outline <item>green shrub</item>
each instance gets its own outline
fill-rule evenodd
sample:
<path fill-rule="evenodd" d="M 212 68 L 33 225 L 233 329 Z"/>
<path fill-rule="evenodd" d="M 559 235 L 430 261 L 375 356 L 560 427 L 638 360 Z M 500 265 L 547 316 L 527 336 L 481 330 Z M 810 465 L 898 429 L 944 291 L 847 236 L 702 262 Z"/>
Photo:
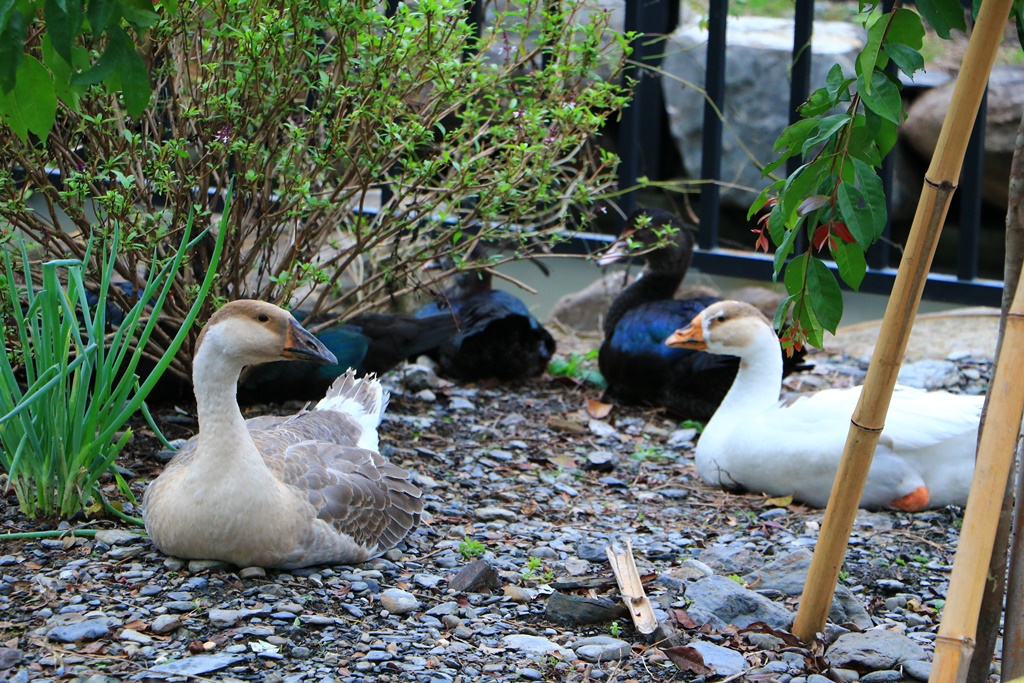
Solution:
<path fill-rule="evenodd" d="M 491 17 L 479 40 L 461 0 L 399 3 L 395 17 L 384 16 L 378 2 L 327 3 L 299 0 L 284 5 L 228 0 L 217 3 L 184 3 L 132 31 L 153 85 L 153 97 L 140 116 L 129 116 L 114 87 L 74 77 L 46 140 L 0 136 L 0 156 L 11 161 L 0 169 L 0 217 L 41 245 L 50 258 L 84 257 L 81 234 L 109 235 L 112 224 L 121 225 L 125 254 L 116 267 L 125 278 L 148 266 L 151 253 L 165 250 L 195 205 L 200 228 L 215 219 L 221 190 L 233 179 L 242 209 L 229 216 L 221 273 L 203 313 L 211 313 L 215 301 L 247 295 L 336 317 L 353 315 L 424 286 L 421 263 L 453 249 L 458 264 L 478 239 L 499 244 L 509 258 L 545 249 L 588 218 L 598 200 L 615 190 L 617 157 L 593 143 L 605 121 L 627 103 L 628 91 L 620 77 L 630 38 L 608 30 L 608 13 L 586 11 L 580 1 L 527 0 Z M 192 303 L 196 282 L 209 268 L 209 246 L 201 246 L 175 281 L 163 315 L 179 322 Z M 84 71 L 92 66 L 113 38 L 82 35 L 73 44 Z M 37 33 L 28 32 L 27 54 L 50 66 L 61 64 Z M 168 340 L 157 335 L 148 341 L 153 355 L 161 354 Z M 182 358 L 170 370 L 187 377 L 189 360 Z M 56 229 L 55 216 L 66 212 L 70 229 Z M 46 169 L 58 170 L 64 184 L 51 184 Z"/>

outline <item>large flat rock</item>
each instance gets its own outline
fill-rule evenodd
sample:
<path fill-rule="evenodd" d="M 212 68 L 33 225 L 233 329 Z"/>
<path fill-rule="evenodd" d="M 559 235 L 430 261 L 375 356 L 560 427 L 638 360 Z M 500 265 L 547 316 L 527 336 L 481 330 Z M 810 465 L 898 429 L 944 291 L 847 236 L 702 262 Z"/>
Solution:
<path fill-rule="evenodd" d="M 994 359 L 1000 314 L 999 309 L 987 307 L 971 307 L 942 312 L 917 315 L 904 358 L 905 363 L 926 359 L 944 359 L 954 355 L 968 354 L 979 359 Z M 872 354 L 881 329 L 881 319 L 840 327 L 835 336 L 827 335 L 825 351 L 844 353 L 853 357 L 868 357 Z"/>

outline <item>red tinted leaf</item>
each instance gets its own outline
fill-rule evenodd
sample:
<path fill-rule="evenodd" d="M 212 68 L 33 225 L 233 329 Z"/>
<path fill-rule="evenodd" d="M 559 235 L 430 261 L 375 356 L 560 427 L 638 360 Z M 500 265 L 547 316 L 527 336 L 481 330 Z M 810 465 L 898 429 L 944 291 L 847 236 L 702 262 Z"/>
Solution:
<path fill-rule="evenodd" d="M 715 670 L 704 663 L 703 658 L 699 651 L 691 647 L 681 646 L 676 646 L 662 650 L 666 655 L 681 671 L 688 672 L 692 672 L 697 675 L 704 676 L 714 674 Z"/>
<path fill-rule="evenodd" d="M 814 231 L 812 239 L 812 245 L 814 249 L 819 251 L 824 248 L 824 246 L 829 236 L 829 224 L 823 224 Z"/>
<path fill-rule="evenodd" d="M 856 242 L 848 227 L 844 222 L 834 221 L 829 224 L 831 232 L 847 243 L 852 243 Z"/>

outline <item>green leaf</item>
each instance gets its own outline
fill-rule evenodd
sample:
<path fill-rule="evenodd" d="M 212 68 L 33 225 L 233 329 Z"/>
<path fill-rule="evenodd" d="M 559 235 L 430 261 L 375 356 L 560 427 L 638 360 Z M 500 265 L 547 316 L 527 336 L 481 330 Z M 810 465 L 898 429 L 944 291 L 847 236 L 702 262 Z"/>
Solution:
<path fill-rule="evenodd" d="M 805 140 L 803 144 L 802 152 L 805 153 L 819 144 L 831 138 L 836 132 L 844 127 L 850 120 L 850 115 L 846 113 L 842 113 L 826 117 L 820 120 L 812 135 Z"/>
<path fill-rule="evenodd" d="M 880 223 L 884 225 L 886 218 L 886 200 L 882 181 L 873 167 L 855 158 L 853 162 L 856 171 L 858 183 L 867 201 L 872 212 L 880 216 Z M 881 235 L 881 228 L 875 238 Z"/>
<path fill-rule="evenodd" d="M 842 216 L 851 233 L 863 250 L 867 249 L 883 232 L 887 216 L 881 180 L 870 166 L 857 159 L 853 159 L 860 188 L 846 182 L 841 184 L 838 191 L 838 202 Z"/>
<path fill-rule="evenodd" d="M 816 192 L 821 182 L 822 176 L 830 160 L 823 157 L 799 168 L 791 175 L 783 189 L 779 194 L 782 213 L 787 228 L 793 229 L 797 218 L 797 209 L 807 196 Z"/>
<path fill-rule="evenodd" d="M 858 89 L 865 106 L 884 118 L 889 119 L 898 125 L 901 121 L 903 112 L 901 96 L 897 85 L 891 81 L 885 73 L 875 70 L 870 77 L 870 89 L 867 85 L 863 77 L 858 78 Z"/>
<path fill-rule="evenodd" d="M 840 276 L 845 283 L 857 292 L 866 273 L 867 267 L 864 250 L 859 244 L 850 244 L 837 239 L 832 250 L 833 257 L 837 265 Z"/>
<path fill-rule="evenodd" d="M 789 295 L 796 296 L 805 290 L 807 262 L 809 258 L 808 254 L 805 252 L 794 258 L 786 265 L 784 279 L 786 290 Z"/>
<path fill-rule="evenodd" d="M 134 117 L 139 116 L 149 104 L 151 93 L 149 73 L 143 61 L 136 51 L 129 46 L 120 66 L 121 86 L 125 104 L 129 114 Z"/>
<path fill-rule="evenodd" d="M 809 257 L 807 273 L 807 288 L 811 306 L 817 319 L 823 327 L 834 334 L 842 317 L 843 309 L 842 292 L 833 272 L 818 258 Z"/>
<path fill-rule="evenodd" d="M 897 141 L 898 128 L 897 124 L 890 120 L 882 117 L 868 108 L 864 115 L 865 124 L 864 128 L 867 134 L 877 147 L 879 154 L 884 158 L 890 151 Z M 880 164 L 864 160 L 875 166 L 880 166 Z M 860 157 L 855 152 L 853 156 Z"/>
<path fill-rule="evenodd" d="M 924 68 L 924 63 L 923 56 L 915 49 L 899 43 L 887 43 L 883 48 L 887 54 L 892 60 L 908 77 L 913 78 L 913 75 Z"/>
<path fill-rule="evenodd" d="M 914 11 L 904 8 L 899 8 L 893 12 L 886 38 L 886 45 L 891 46 L 897 44 L 908 47 L 916 51 L 922 49 L 925 30 L 920 18 Z"/>
<path fill-rule="evenodd" d="M 178 14 L 178 4 L 177 0 L 161 0 L 161 4 L 172 14 Z"/>
<path fill-rule="evenodd" d="M 806 333 L 808 342 L 813 346 L 820 348 L 824 347 L 824 341 L 821 324 L 817 319 L 809 298 L 806 294 L 798 298 L 798 302 L 793 311 L 794 320 L 799 320 Z"/>
<path fill-rule="evenodd" d="M 57 53 L 70 65 L 72 59 L 71 51 L 74 40 L 81 28 L 83 17 L 81 0 L 44 0 L 44 15 L 47 32 Z"/>
<path fill-rule="evenodd" d="M 788 149 L 788 156 L 792 156 L 796 151 L 802 148 L 804 141 L 807 137 L 817 126 L 817 121 L 813 119 L 802 119 L 787 127 L 776 141 L 773 149 L 777 152 L 784 152 Z"/>
<path fill-rule="evenodd" d="M 34 57 L 26 56 L 18 69 L 15 86 L 11 92 L 5 95 L 0 95 L 0 114 L 24 143 L 27 139 L 27 132 L 31 132 L 40 137 L 44 144 L 55 121 L 57 99 L 52 77 L 45 67 Z"/>
<path fill-rule="evenodd" d="M 794 229 L 786 231 L 782 234 L 782 238 L 778 243 L 773 259 L 773 266 L 774 270 L 773 277 L 773 281 L 777 281 L 778 274 L 782 271 L 786 263 L 786 259 L 792 254 L 796 237 L 799 233 L 799 222 Z"/>
<path fill-rule="evenodd" d="M 49 70 L 53 76 L 54 85 L 58 99 L 74 111 L 79 111 L 79 101 L 80 93 L 70 85 L 73 71 L 70 65 L 54 51 L 48 35 L 44 35 L 42 42 L 43 63 Z"/>
<path fill-rule="evenodd" d="M 798 110 L 801 115 L 805 117 L 812 118 L 825 113 L 835 107 L 838 101 L 834 94 L 829 92 L 828 88 L 822 87 L 812 92 L 805 103 L 800 106 Z"/>
<path fill-rule="evenodd" d="M 962 31 L 966 31 L 966 25 L 963 8 L 958 0 L 917 0 L 916 5 L 919 12 L 940 37 L 947 40 L 951 37 L 950 32 L 953 28 Z"/>
<path fill-rule="evenodd" d="M 159 19 L 159 15 L 154 12 L 151 0 L 121 0 L 120 5 L 121 13 L 125 20 L 135 29 L 147 28 L 155 24 Z"/>
<path fill-rule="evenodd" d="M 118 71 L 132 44 L 130 39 L 121 27 L 115 25 L 109 33 L 109 42 L 100 58 L 92 68 L 76 75 L 72 81 L 74 85 L 88 86 L 102 82 Z"/>
<path fill-rule="evenodd" d="M 875 140 L 875 136 L 862 124 L 854 127 L 850 134 L 848 149 L 850 155 L 855 158 L 858 158 L 874 166 L 880 166 L 882 162 L 882 157 L 877 147 Z"/>
<path fill-rule="evenodd" d="M 0 91 L 7 94 L 14 88 L 17 72 L 22 60 L 24 48 L 25 28 L 24 18 L 17 6 L 16 0 L 0 0 Z"/>
<path fill-rule="evenodd" d="M 880 20 L 875 16 L 868 29 L 867 41 L 864 47 L 858 55 L 856 61 L 856 72 L 861 78 L 865 78 L 874 72 L 888 23 L 885 17 Z M 862 95 L 870 90 L 873 84 L 869 78 L 864 81 L 867 90 L 861 88 Z"/>
<path fill-rule="evenodd" d="M 86 12 L 86 16 L 93 36 L 97 37 L 103 33 L 112 24 L 115 17 L 115 11 L 117 8 L 117 0 L 89 0 Z"/>

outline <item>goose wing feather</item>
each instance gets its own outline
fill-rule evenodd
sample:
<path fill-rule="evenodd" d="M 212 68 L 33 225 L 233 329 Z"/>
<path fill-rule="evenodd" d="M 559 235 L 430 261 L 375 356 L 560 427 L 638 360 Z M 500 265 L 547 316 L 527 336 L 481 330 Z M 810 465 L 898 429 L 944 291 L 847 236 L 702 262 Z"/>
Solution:
<path fill-rule="evenodd" d="M 273 456 L 265 458 L 268 466 L 283 484 L 302 492 L 320 519 L 366 548 L 386 548 L 395 546 L 419 520 L 421 507 L 418 489 L 410 482 L 408 473 L 386 461 L 382 456 L 367 449 L 317 441 L 300 441 L 275 450 Z"/>

